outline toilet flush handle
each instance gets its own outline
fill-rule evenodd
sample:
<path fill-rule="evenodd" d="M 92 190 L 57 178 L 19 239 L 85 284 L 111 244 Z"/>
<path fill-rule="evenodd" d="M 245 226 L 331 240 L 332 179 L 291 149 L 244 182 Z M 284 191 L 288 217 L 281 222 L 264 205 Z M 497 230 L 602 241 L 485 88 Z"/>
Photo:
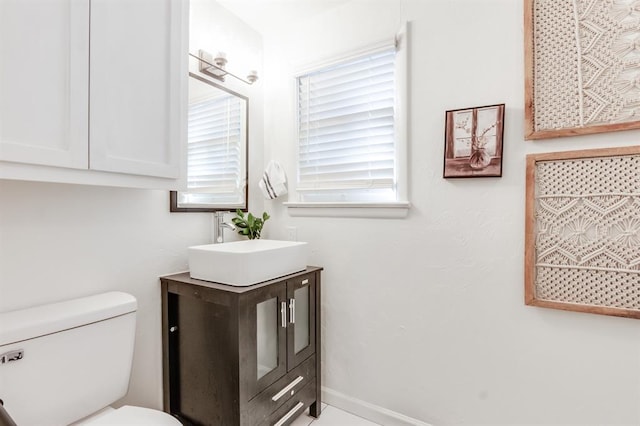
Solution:
<path fill-rule="evenodd" d="M 23 358 L 24 354 L 24 350 L 20 349 L 16 350 L 15 350 L 7 352 L 1 355 L 0 356 L 0 364 L 4 364 L 9 362 L 21 360 Z"/>

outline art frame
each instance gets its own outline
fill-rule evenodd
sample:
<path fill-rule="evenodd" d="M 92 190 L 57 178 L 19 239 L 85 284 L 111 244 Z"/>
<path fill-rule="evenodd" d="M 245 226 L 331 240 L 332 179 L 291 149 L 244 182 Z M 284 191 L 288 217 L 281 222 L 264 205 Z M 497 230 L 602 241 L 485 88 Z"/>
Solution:
<path fill-rule="evenodd" d="M 498 177 L 502 177 L 502 166 L 505 104 L 497 104 L 451 110 L 445 112 L 445 137 L 443 178 Z"/>
<path fill-rule="evenodd" d="M 635 23 L 640 17 L 640 9 L 629 6 L 629 2 L 621 0 L 605 1 L 579 0 L 575 2 L 564 1 L 558 8 L 558 0 L 524 0 L 525 102 L 525 140 L 544 139 L 636 129 L 640 128 L 640 84 L 640 54 L 635 48 L 634 40 L 640 37 L 640 29 Z"/>
<path fill-rule="evenodd" d="M 640 209 L 640 146 L 560 152 L 527 155 L 526 166 L 525 245 L 525 305 L 580 312 L 640 319 L 640 217 L 636 214 Z"/>

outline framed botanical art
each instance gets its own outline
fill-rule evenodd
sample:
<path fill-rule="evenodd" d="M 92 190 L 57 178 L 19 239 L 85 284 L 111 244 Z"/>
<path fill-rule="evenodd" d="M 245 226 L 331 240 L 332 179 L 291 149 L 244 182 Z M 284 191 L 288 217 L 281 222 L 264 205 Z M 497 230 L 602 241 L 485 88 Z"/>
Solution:
<path fill-rule="evenodd" d="M 533 154 L 527 155 L 526 187 L 525 250 L 525 303 L 533 306 L 626 317 L 640 318 L 640 146 L 632 147 Z"/>
<path fill-rule="evenodd" d="M 525 138 L 530 140 L 615 131 L 640 128 L 640 51 L 637 46 L 640 35 L 640 9 L 633 0 L 524 0 L 525 66 Z"/>
<path fill-rule="evenodd" d="M 460 109 L 446 111 L 445 122 L 445 148 L 443 178 L 488 177 L 500 177 L 502 173 L 502 163 L 505 104 L 500 104 Z"/>

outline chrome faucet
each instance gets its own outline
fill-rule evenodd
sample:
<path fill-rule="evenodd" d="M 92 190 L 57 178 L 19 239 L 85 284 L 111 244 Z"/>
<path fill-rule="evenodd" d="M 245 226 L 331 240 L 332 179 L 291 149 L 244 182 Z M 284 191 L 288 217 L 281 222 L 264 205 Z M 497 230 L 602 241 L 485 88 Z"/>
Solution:
<path fill-rule="evenodd" d="M 216 211 L 214 214 L 214 228 L 215 226 L 214 233 L 215 243 L 224 243 L 224 228 L 227 228 L 235 232 L 236 228 L 233 224 L 224 221 L 224 215 L 228 212 L 220 211 Z"/>

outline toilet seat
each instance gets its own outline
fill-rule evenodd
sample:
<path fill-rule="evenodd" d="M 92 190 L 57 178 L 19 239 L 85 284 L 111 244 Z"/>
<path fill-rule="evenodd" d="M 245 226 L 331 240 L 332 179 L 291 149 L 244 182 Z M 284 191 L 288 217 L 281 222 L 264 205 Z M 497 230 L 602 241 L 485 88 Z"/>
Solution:
<path fill-rule="evenodd" d="M 182 426 L 182 423 L 170 415 L 164 412 L 147 408 L 131 406 L 124 406 L 117 409 L 113 410 L 82 423 L 83 425 L 92 426 L 114 426 L 118 425 L 145 426 Z"/>

